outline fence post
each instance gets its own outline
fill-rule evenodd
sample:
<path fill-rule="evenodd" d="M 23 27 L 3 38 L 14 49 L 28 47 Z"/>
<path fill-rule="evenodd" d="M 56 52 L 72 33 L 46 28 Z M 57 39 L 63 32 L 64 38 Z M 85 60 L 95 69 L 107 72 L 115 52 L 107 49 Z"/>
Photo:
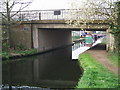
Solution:
<path fill-rule="evenodd" d="M 41 20 L 41 11 L 39 14 L 39 20 Z"/>

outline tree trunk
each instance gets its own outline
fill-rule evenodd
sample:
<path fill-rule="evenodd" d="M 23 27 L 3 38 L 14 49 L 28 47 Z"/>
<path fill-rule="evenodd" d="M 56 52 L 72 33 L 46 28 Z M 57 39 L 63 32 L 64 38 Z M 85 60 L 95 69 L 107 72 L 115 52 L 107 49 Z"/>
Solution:
<path fill-rule="evenodd" d="M 9 2 L 7 1 L 6 5 L 7 11 L 7 27 L 6 25 L 7 29 L 7 35 L 8 35 L 7 39 L 7 43 L 10 47 L 11 46 L 10 43 L 10 32 L 11 24 L 10 26 L 11 22 L 10 17 L 11 19 L 10 14 Z"/>

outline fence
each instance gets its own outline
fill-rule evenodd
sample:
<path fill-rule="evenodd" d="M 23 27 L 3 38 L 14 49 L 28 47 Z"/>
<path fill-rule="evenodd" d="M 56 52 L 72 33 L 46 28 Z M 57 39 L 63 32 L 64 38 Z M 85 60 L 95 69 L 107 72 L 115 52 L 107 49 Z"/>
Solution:
<path fill-rule="evenodd" d="M 57 10 L 57 9 L 55 10 L 36 10 L 22 11 L 16 13 L 15 11 L 11 12 L 11 15 L 15 17 L 12 17 L 16 20 L 21 21 L 38 20 L 68 20 L 73 19 L 75 20 L 80 18 L 84 18 L 85 16 L 86 15 L 82 12 L 86 10 L 87 9 L 61 9 Z M 105 15 L 106 12 L 109 13 L 110 13 L 110 9 L 104 9 L 104 11 L 103 9 L 104 15 L 98 15 L 88 16 L 89 19 L 97 19 L 97 20 L 109 18 Z"/>

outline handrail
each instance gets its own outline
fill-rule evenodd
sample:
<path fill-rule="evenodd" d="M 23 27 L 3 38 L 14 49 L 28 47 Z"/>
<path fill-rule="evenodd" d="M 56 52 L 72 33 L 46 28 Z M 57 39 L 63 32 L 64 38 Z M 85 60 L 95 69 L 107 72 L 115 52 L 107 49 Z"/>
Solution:
<path fill-rule="evenodd" d="M 79 13 L 76 14 L 76 12 L 81 12 L 81 11 L 86 9 L 85 7 L 84 9 L 83 8 L 79 9 L 60 9 L 46 10 L 31 10 L 21 11 L 16 14 L 13 18 L 14 20 L 21 21 L 37 20 L 69 20 L 69 18 L 68 17 L 71 16 L 73 17 L 70 17 L 70 19 L 74 19 L 75 19 L 75 20 L 80 18 L 82 16 L 82 12 L 81 14 Z M 102 16 L 92 16 L 88 18 L 92 19 L 93 19 L 93 18 L 97 20 L 103 19 L 107 19 L 106 18 L 105 16 L 100 17 Z M 12 11 L 11 14 L 12 15 L 14 15 L 16 11 Z M 109 8 L 104 9 L 110 11 Z M 5 15 L 5 12 L 1 12 L 4 13 Z M 76 15 L 71 15 L 74 14 Z"/>

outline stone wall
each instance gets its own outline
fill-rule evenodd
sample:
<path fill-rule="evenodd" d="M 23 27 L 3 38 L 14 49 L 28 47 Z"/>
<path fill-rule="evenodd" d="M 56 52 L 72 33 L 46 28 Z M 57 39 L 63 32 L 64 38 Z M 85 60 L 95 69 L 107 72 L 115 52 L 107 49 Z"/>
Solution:
<path fill-rule="evenodd" d="M 39 25 L 37 25 L 37 26 L 33 24 L 34 25 L 28 24 L 21 24 L 17 25 L 13 27 L 12 26 L 11 35 L 11 45 L 14 47 L 23 47 L 27 49 L 29 48 L 33 48 L 32 47 L 37 49 L 40 53 L 41 52 L 53 49 L 64 46 L 72 44 L 71 30 L 66 30 L 62 29 L 58 30 L 59 29 L 55 30 L 57 29 L 52 30 L 50 29 L 51 30 L 45 29 L 39 29 Z"/>
<path fill-rule="evenodd" d="M 17 25 L 13 27 L 12 26 L 11 33 L 11 44 L 13 47 L 17 46 L 15 47 L 20 47 L 27 48 L 27 49 L 32 47 L 31 34 L 31 25 L 30 24 L 26 24 L 22 25 L 24 24 L 19 25 L 21 24 Z"/>

